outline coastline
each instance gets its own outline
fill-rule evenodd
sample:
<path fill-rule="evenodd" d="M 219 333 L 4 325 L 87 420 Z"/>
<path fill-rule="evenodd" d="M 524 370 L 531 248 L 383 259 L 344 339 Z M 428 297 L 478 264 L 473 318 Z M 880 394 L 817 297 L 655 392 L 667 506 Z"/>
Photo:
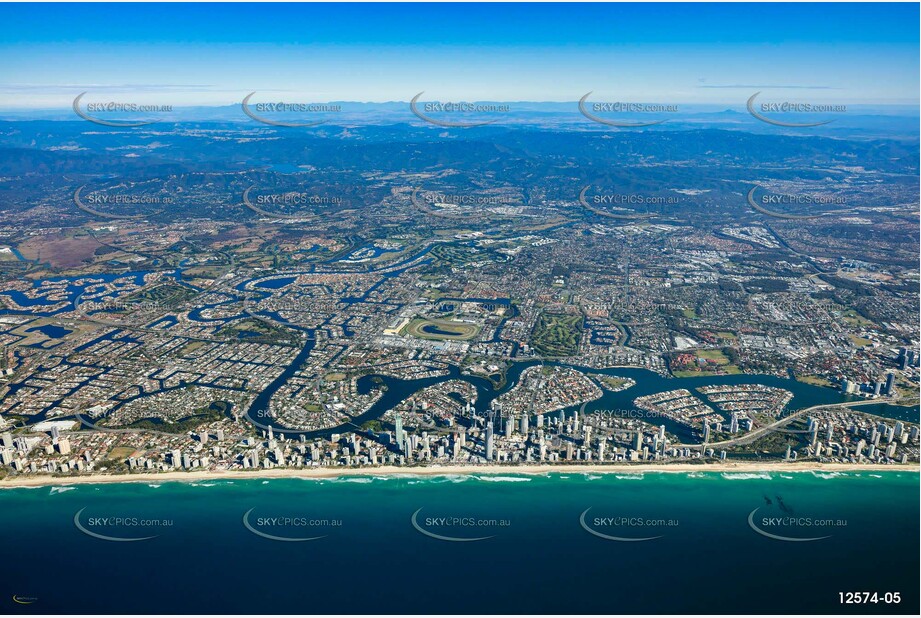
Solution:
<path fill-rule="evenodd" d="M 808 462 L 794 463 L 779 464 L 759 463 L 599 465 L 452 465 L 409 468 L 389 466 L 338 469 L 334 468 L 254 470 L 229 471 L 225 470 L 123 474 L 94 474 L 70 477 L 32 476 L 0 479 L 0 489 L 29 488 L 94 484 L 127 483 L 193 482 L 221 480 L 262 480 L 296 478 L 311 479 L 327 479 L 360 476 L 419 476 L 424 477 L 458 475 L 498 475 L 593 474 L 688 473 L 785 473 L 808 472 L 898 472 L 921 473 L 919 465 L 825 464 Z"/>

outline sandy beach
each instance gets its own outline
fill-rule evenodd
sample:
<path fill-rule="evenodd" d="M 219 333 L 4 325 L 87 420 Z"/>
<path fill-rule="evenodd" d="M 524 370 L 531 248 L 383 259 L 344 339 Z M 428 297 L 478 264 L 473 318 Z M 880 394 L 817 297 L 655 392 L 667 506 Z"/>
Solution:
<path fill-rule="evenodd" d="M 95 474 L 67 477 L 56 477 L 39 475 L 8 477 L 0 481 L 0 489 L 84 484 L 125 483 L 197 482 L 213 480 L 306 478 L 311 479 L 334 478 L 348 476 L 439 476 L 468 474 L 485 475 L 506 475 L 581 474 L 695 473 L 770 473 L 815 472 L 921 472 L 919 465 L 825 464 L 792 462 L 775 464 L 763 463 L 596 465 L 455 465 L 416 467 L 400 467 L 388 466 L 357 468 L 338 468 L 251 470 L 228 471 L 224 470 L 123 474 Z"/>

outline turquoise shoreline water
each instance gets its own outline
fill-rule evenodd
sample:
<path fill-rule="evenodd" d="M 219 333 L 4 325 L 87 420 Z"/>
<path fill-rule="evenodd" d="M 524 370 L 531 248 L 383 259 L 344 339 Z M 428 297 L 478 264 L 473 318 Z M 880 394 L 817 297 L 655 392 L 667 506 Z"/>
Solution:
<path fill-rule="evenodd" d="M 0 490 L 0 515 L 6 558 L 0 573 L 7 613 L 548 613 L 654 613 L 665 612 L 744 613 L 915 613 L 918 607 L 919 474 L 912 472 L 629 473 L 596 474 L 559 472 L 545 475 L 365 476 L 324 479 L 246 479 L 191 482 L 127 483 Z M 900 592 L 901 604 L 841 605 L 838 594 L 845 591 Z M 35 600 L 30 606 L 13 603 L 12 596 Z"/>

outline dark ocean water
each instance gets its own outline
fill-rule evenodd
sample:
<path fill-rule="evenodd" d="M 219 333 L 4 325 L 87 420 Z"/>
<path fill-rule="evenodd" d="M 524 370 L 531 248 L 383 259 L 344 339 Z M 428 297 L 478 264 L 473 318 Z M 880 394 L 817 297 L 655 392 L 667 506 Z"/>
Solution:
<path fill-rule="evenodd" d="M 0 577 L 5 613 L 750 613 L 915 613 L 919 605 L 919 475 L 907 472 L 811 473 L 774 474 L 664 473 L 593 475 L 564 473 L 542 476 L 355 477 L 332 480 L 247 480 L 158 484 L 134 483 L 0 491 L 0 530 L 4 530 Z M 839 605 L 839 591 L 900 592 L 901 604 Z M 283 538 L 318 538 L 306 541 L 275 541 L 259 534 Z M 589 531 L 609 536 L 647 541 L 608 540 Z M 106 541 L 95 536 L 147 540 Z M 443 537 L 480 540 L 446 541 L 425 533 Z M 32 604 L 15 604 L 13 595 Z"/>

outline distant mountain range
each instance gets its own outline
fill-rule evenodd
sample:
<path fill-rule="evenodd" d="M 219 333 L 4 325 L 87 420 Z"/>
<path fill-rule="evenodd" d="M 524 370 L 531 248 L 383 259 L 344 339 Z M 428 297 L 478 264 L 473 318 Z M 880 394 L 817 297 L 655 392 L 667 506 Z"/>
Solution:
<path fill-rule="evenodd" d="M 918 106 L 893 105 L 889 106 L 849 105 L 846 112 L 834 114 L 789 115 L 783 118 L 794 122 L 831 119 L 831 123 L 822 126 L 799 128 L 780 127 L 760 121 L 749 114 L 743 103 L 737 106 L 677 104 L 678 111 L 669 113 L 624 113 L 615 115 L 618 120 L 637 123 L 664 120 L 660 125 L 638 128 L 617 128 L 594 122 L 580 113 L 578 102 L 501 102 L 477 101 L 478 106 L 508 106 L 508 112 L 475 115 L 476 120 L 495 120 L 493 126 L 528 126 L 604 132 L 692 130 L 714 128 L 773 134 L 819 135 L 827 137 L 856 138 L 879 138 L 917 140 L 921 131 Z M 448 130 L 461 131 L 467 129 L 446 127 L 426 123 L 411 111 L 409 102 L 370 103 L 349 101 L 334 101 L 325 104 L 339 107 L 340 111 L 305 114 L 287 113 L 262 113 L 264 117 L 288 122 L 325 121 L 325 125 L 352 127 L 374 125 L 416 124 L 440 131 Z M 202 106 L 180 107 L 168 112 L 150 114 L 96 114 L 109 120 L 155 120 L 159 123 L 213 122 L 260 126 L 259 122 L 247 116 L 239 104 L 212 107 Z M 80 120 L 72 108 L 56 109 L 0 111 L 0 121 L 67 121 Z M 463 120 L 472 116 L 458 113 L 448 115 L 432 113 L 432 117 L 454 120 Z"/>

